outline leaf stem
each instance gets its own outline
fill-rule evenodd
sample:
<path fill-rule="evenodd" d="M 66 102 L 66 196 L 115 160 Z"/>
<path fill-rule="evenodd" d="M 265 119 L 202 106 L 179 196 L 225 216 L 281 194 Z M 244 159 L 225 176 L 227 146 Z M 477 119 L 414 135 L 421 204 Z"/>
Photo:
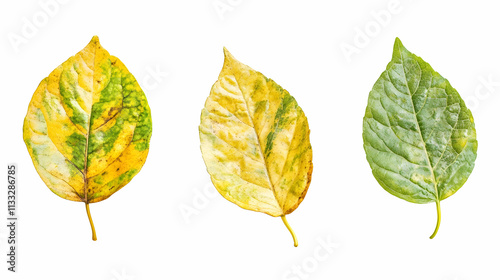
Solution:
<path fill-rule="evenodd" d="M 298 242 L 296 236 L 294 232 L 290 226 L 284 214 L 283 216 L 282 214 L 281 218 L 283 222 L 291 234 L 293 238 L 295 248 L 296 247 L 298 246 Z"/>
<path fill-rule="evenodd" d="M 436 235 L 439 229 L 439 228 L 441 221 L 441 215 L 440 200 L 438 199 L 436 200 L 437 216 L 437 222 L 436 227 L 433 233 L 430 237 L 430 239 L 433 239 Z"/>
<path fill-rule="evenodd" d="M 92 240 L 95 241 L 97 240 L 96 234 L 93 222 L 90 211 L 89 207 L 89 203 L 85 203 L 86 207 L 86 210 L 91 227 L 92 233 Z"/>

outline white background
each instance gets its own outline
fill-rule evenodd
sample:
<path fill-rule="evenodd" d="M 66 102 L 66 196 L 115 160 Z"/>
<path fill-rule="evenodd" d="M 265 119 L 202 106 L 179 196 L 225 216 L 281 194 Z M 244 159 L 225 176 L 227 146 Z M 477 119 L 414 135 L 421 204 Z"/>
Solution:
<path fill-rule="evenodd" d="M 0 224 L 0 279 L 94 279 L 101 280 L 182 279 L 323 279 L 445 280 L 499 279 L 500 243 L 499 133 L 500 71 L 500 22 L 498 1 L 367 0 L 363 1 L 256 1 L 234 0 L 174 1 L 62 1 L 48 9 L 43 6 L 50 0 L 4 1 L 0 5 L 0 92 L 1 150 L 0 173 L 6 174 L 8 162 L 18 163 L 19 189 L 18 274 L 7 272 L 5 262 L 7 231 L 5 217 Z M 84 47 L 97 34 L 104 48 L 121 59 L 138 80 L 148 98 L 153 118 L 153 131 L 149 156 L 141 172 L 125 187 L 107 200 L 91 206 L 99 241 L 92 241 L 84 204 L 63 200 L 49 191 L 37 174 L 22 139 L 22 125 L 30 99 L 39 82 L 61 63 Z M 223 45 L 239 60 L 275 80 L 295 97 L 309 119 L 314 167 L 312 182 L 304 202 L 287 218 L 299 238 L 299 247 L 294 248 L 291 237 L 279 218 L 243 210 L 214 193 L 199 150 L 198 128 L 200 112 L 223 63 Z M 429 240 L 436 221 L 435 204 L 418 205 L 406 202 L 385 192 L 373 178 L 362 147 L 362 121 L 369 91 L 390 60 L 395 37 L 399 37 L 407 48 L 427 61 L 459 91 L 474 115 L 479 145 L 476 167 L 464 187 L 442 203 L 443 220 L 437 238 Z M 1 182 L 0 217 L 6 216 L 6 182 Z M 341 49 L 349 45 L 357 52 L 347 56 Z M 180 209 L 191 209 L 189 216 Z M 321 244 L 331 242 L 328 250 Z M 15 36 L 19 44 L 10 42 Z"/>

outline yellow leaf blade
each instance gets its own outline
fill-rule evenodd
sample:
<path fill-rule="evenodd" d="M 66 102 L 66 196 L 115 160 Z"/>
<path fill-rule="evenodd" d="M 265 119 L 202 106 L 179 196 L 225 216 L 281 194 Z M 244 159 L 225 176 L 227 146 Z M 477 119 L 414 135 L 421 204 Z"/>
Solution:
<path fill-rule="evenodd" d="M 307 119 L 295 100 L 288 92 L 262 74 L 239 62 L 224 48 L 225 59 L 223 68 L 208 97 L 201 115 L 200 136 L 202 154 L 213 183 L 219 192 L 227 199 L 245 209 L 262 212 L 276 217 L 285 215 L 294 211 L 303 199 L 310 183 L 312 170 L 312 151 L 309 139 L 309 129 Z"/>
<path fill-rule="evenodd" d="M 81 201 L 84 196 L 84 180 L 83 175 L 79 169 L 62 153 L 58 149 L 49 136 L 47 124 L 43 112 L 44 106 L 41 105 L 43 94 L 46 88 L 46 80 L 43 80 L 36 91 L 30 103 L 27 115 L 24 122 L 23 131 L 24 136 L 27 147 L 33 160 L 34 165 L 37 171 L 50 190 L 59 196 L 74 201 Z"/>
<path fill-rule="evenodd" d="M 56 68 L 40 84 L 32 97 L 24 123 L 23 137 L 36 169 L 42 179 L 51 190 L 60 197 L 74 201 L 85 202 L 90 221 L 92 224 L 88 204 L 104 200 L 123 187 L 140 171 L 147 157 L 152 129 L 151 114 L 145 95 L 134 77 L 119 59 L 110 55 L 101 45 L 96 35 L 86 47 Z"/>

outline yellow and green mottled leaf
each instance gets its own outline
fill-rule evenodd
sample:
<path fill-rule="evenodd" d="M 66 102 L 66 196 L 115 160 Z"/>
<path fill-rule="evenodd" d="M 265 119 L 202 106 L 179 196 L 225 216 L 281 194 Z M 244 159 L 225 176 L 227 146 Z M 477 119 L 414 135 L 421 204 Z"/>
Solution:
<path fill-rule="evenodd" d="M 476 131 L 472 114 L 456 90 L 423 59 L 408 51 L 397 37 L 395 42 L 392 59 L 371 90 L 363 122 L 363 139 L 366 156 L 375 178 L 386 191 L 402 199 L 415 203 L 436 203 L 438 214 L 438 220 L 435 231 L 431 236 L 432 239 L 438 231 L 441 217 L 440 210 L 440 201 L 450 196 L 460 189 L 473 170 L 477 152 Z"/>
<path fill-rule="evenodd" d="M 151 113 L 145 95 L 134 77 L 119 59 L 109 54 L 100 44 L 97 36 L 94 36 L 89 44 L 82 50 L 52 71 L 47 78 L 43 79 L 36 90 L 29 105 L 23 128 L 23 137 L 37 172 L 50 190 L 59 196 L 68 200 L 85 202 L 90 219 L 88 204 L 104 200 L 123 187 L 139 172 L 147 157 L 152 129 Z"/>
<path fill-rule="evenodd" d="M 225 198 L 243 208 L 268 214 L 275 217 L 281 216 L 288 228 L 285 215 L 292 213 L 303 200 L 311 181 L 312 169 L 312 152 L 309 136 L 310 132 L 306 116 L 293 97 L 272 80 L 236 60 L 225 48 L 225 58 L 224 65 L 218 79 L 213 86 L 201 114 L 201 122 L 199 128 L 202 155 L 214 186 Z"/>

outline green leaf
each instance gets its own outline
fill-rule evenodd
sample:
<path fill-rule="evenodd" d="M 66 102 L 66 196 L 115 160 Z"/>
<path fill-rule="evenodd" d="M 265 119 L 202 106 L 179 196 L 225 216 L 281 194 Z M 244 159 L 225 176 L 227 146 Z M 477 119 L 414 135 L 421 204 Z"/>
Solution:
<path fill-rule="evenodd" d="M 440 222 L 440 201 L 454 194 L 466 181 L 473 169 L 477 150 L 476 132 L 472 115 L 457 91 L 452 87 L 448 81 L 435 71 L 424 60 L 408 51 L 396 37 L 392 59 L 371 90 L 363 122 L 363 138 L 366 155 L 374 176 L 381 186 L 390 193 L 402 199 L 415 203 L 436 203 L 438 214 L 438 221 L 431 239 L 436 235 Z"/>

